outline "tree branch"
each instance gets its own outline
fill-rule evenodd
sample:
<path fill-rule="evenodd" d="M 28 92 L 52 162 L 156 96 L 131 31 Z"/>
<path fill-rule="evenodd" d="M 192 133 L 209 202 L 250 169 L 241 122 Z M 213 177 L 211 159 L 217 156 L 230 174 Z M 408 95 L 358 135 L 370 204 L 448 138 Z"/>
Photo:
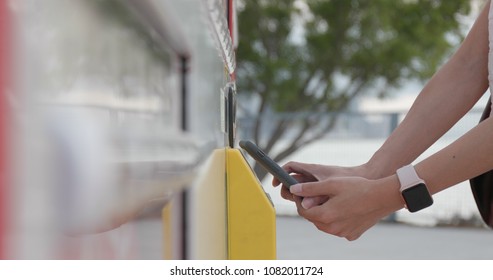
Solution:
<path fill-rule="evenodd" d="M 305 119 L 302 127 L 298 133 L 296 137 L 287 148 L 283 150 L 274 157 L 274 161 L 280 161 L 291 154 L 299 148 L 299 141 L 305 136 L 306 132 L 313 128 L 316 122 L 317 121 L 312 121 L 308 119 Z M 318 120 L 320 119 L 319 117 Z"/>
<path fill-rule="evenodd" d="M 288 147 L 279 153 L 274 157 L 274 161 L 278 162 L 283 160 L 294 152 L 301 147 L 312 143 L 315 141 L 321 139 L 325 135 L 331 130 L 333 129 L 341 113 L 334 113 L 332 117 L 328 123 L 320 132 L 309 138 L 304 138 L 306 132 L 315 126 L 315 123 L 318 123 L 321 119 L 319 116 L 315 121 L 305 120 L 302 128 L 295 139 Z M 338 111 L 340 112 L 341 110 L 346 108 L 351 100 L 357 95 L 366 84 L 366 82 L 362 81 L 356 86 L 352 86 L 353 88 L 351 92 L 347 96 Z M 302 141 L 300 140 L 305 139 Z"/>
<path fill-rule="evenodd" d="M 254 135 L 254 140 L 258 145 L 260 138 L 259 134 L 260 134 L 261 121 L 267 102 L 267 97 L 261 94 L 260 93 L 261 98 L 261 102 L 258 109 L 257 113 L 257 117 L 255 121 L 254 130 L 253 137 Z"/>
<path fill-rule="evenodd" d="M 285 120 L 287 119 L 282 119 L 277 123 L 276 128 L 272 134 L 270 135 L 269 140 L 264 148 L 264 151 L 269 154 L 275 144 L 284 134 L 287 128 L 287 123 L 289 122 Z"/>

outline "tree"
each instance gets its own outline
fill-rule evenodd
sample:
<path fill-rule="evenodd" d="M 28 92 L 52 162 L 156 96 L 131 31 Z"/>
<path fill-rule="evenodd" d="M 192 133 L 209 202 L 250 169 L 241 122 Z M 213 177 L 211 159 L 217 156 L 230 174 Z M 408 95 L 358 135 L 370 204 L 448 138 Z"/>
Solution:
<path fill-rule="evenodd" d="M 333 128 L 340 113 L 344 111 L 355 97 L 368 93 L 368 89 L 378 87 L 382 89 L 381 96 L 387 96 L 386 89 L 395 88 L 408 79 L 422 79 L 429 78 L 450 52 L 462 39 L 460 16 L 469 14 L 470 0 L 249 0 L 241 2 L 238 16 L 239 26 L 239 45 L 237 55 L 237 81 L 240 98 L 246 96 L 255 101 L 245 110 L 254 121 L 249 133 L 262 149 L 271 155 L 275 161 L 281 161 L 301 147 L 321 138 Z M 270 112 L 277 116 L 287 113 L 301 115 L 302 118 L 270 117 L 268 123 L 261 120 Z M 265 177 L 266 172 L 256 164 L 254 168 L 260 180 Z M 281 139 L 290 141 L 287 146 L 274 149 Z M 263 128 L 266 124 L 272 127 L 267 134 Z M 278 154 L 271 154 L 277 149 Z"/>

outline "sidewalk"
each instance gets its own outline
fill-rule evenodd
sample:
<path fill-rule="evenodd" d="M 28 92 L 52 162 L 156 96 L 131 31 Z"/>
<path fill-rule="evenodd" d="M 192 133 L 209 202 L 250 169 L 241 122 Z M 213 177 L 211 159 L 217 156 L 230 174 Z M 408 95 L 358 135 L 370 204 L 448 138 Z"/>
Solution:
<path fill-rule="evenodd" d="M 299 217 L 277 217 L 277 245 L 278 259 L 340 259 L 344 260 L 355 259 L 426 259 L 463 259 L 467 260 L 486 259 L 493 260 L 493 230 L 479 228 L 417 227 L 400 224 L 379 223 L 356 241 L 349 242 L 345 239 L 328 235 L 320 231 L 310 223 Z"/>
<path fill-rule="evenodd" d="M 310 223 L 299 217 L 289 217 L 279 216 L 277 220 L 277 259 L 320 259 L 324 260 L 339 259 L 343 260 L 358 259 L 364 260 L 375 259 L 454 259 L 467 260 L 486 259 L 493 260 L 493 230 L 478 228 L 415 227 L 402 224 L 380 223 L 368 231 L 356 241 L 349 242 L 345 239 L 328 235 L 320 231 Z M 162 259 L 162 247 L 161 242 L 162 226 L 159 218 L 135 220 L 135 232 L 139 240 L 139 255 L 141 259 Z"/>

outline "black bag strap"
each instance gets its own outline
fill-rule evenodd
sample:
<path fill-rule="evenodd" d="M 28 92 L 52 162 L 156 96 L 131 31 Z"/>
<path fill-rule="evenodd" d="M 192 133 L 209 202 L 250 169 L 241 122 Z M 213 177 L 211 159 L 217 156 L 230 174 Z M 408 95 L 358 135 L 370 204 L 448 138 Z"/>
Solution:
<path fill-rule="evenodd" d="M 483 220 L 489 227 L 493 228 L 493 170 L 491 170 L 471 179 L 470 180 L 471 189 L 477 206 Z M 484 120 L 490 116 L 491 112 L 491 98 L 489 98 L 486 106 L 481 117 L 480 122 Z"/>

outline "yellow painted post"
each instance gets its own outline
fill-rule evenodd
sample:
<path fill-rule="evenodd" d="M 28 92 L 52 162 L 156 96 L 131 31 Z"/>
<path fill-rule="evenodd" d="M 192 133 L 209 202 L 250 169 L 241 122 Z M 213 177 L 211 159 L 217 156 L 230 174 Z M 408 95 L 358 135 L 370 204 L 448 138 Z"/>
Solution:
<path fill-rule="evenodd" d="M 227 212 L 226 201 L 225 156 L 225 148 L 215 150 L 208 159 L 200 173 L 194 186 L 191 191 L 191 197 L 190 210 L 191 214 L 189 227 L 190 257 L 193 259 L 227 259 L 227 230 L 226 219 Z"/>
<path fill-rule="evenodd" d="M 162 226 L 163 242 L 162 246 L 163 250 L 163 255 L 164 259 L 170 260 L 183 259 L 184 255 L 182 244 L 183 237 L 182 228 L 183 218 L 181 208 L 182 207 L 181 200 L 181 196 L 172 197 L 162 210 Z"/>
<path fill-rule="evenodd" d="M 207 161 L 200 173 L 191 191 L 190 213 L 191 213 L 189 229 L 190 255 L 191 259 L 225 259 L 236 260 L 243 259 L 252 260 L 256 259 L 265 260 L 276 258 L 276 219 L 274 207 L 248 163 L 238 149 L 223 148 L 214 151 Z M 163 226 L 173 226 L 171 222 L 173 214 L 164 209 L 163 214 Z M 173 232 L 165 228 L 165 247 L 171 247 L 173 242 L 178 237 L 170 238 L 169 234 Z M 164 254 L 170 256 L 169 251 Z"/>
<path fill-rule="evenodd" d="M 162 213 L 162 217 L 163 239 L 163 255 L 164 259 L 169 260 L 170 260 L 174 259 L 173 252 L 173 248 L 172 243 L 173 245 L 172 223 L 172 201 L 171 201 L 163 208 Z"/>
<path fill-rule="evenodd" d="M 227 205 L 228 247 L 228 259 L 234 260 L 243 259 L 259 259 L 264 260 L 276 258 L 276 220 L 275 211 L 272 202 L 263 189 L 259 181 L 241 153 L 238 149 L 228 149 L 226 151 Z"/>

